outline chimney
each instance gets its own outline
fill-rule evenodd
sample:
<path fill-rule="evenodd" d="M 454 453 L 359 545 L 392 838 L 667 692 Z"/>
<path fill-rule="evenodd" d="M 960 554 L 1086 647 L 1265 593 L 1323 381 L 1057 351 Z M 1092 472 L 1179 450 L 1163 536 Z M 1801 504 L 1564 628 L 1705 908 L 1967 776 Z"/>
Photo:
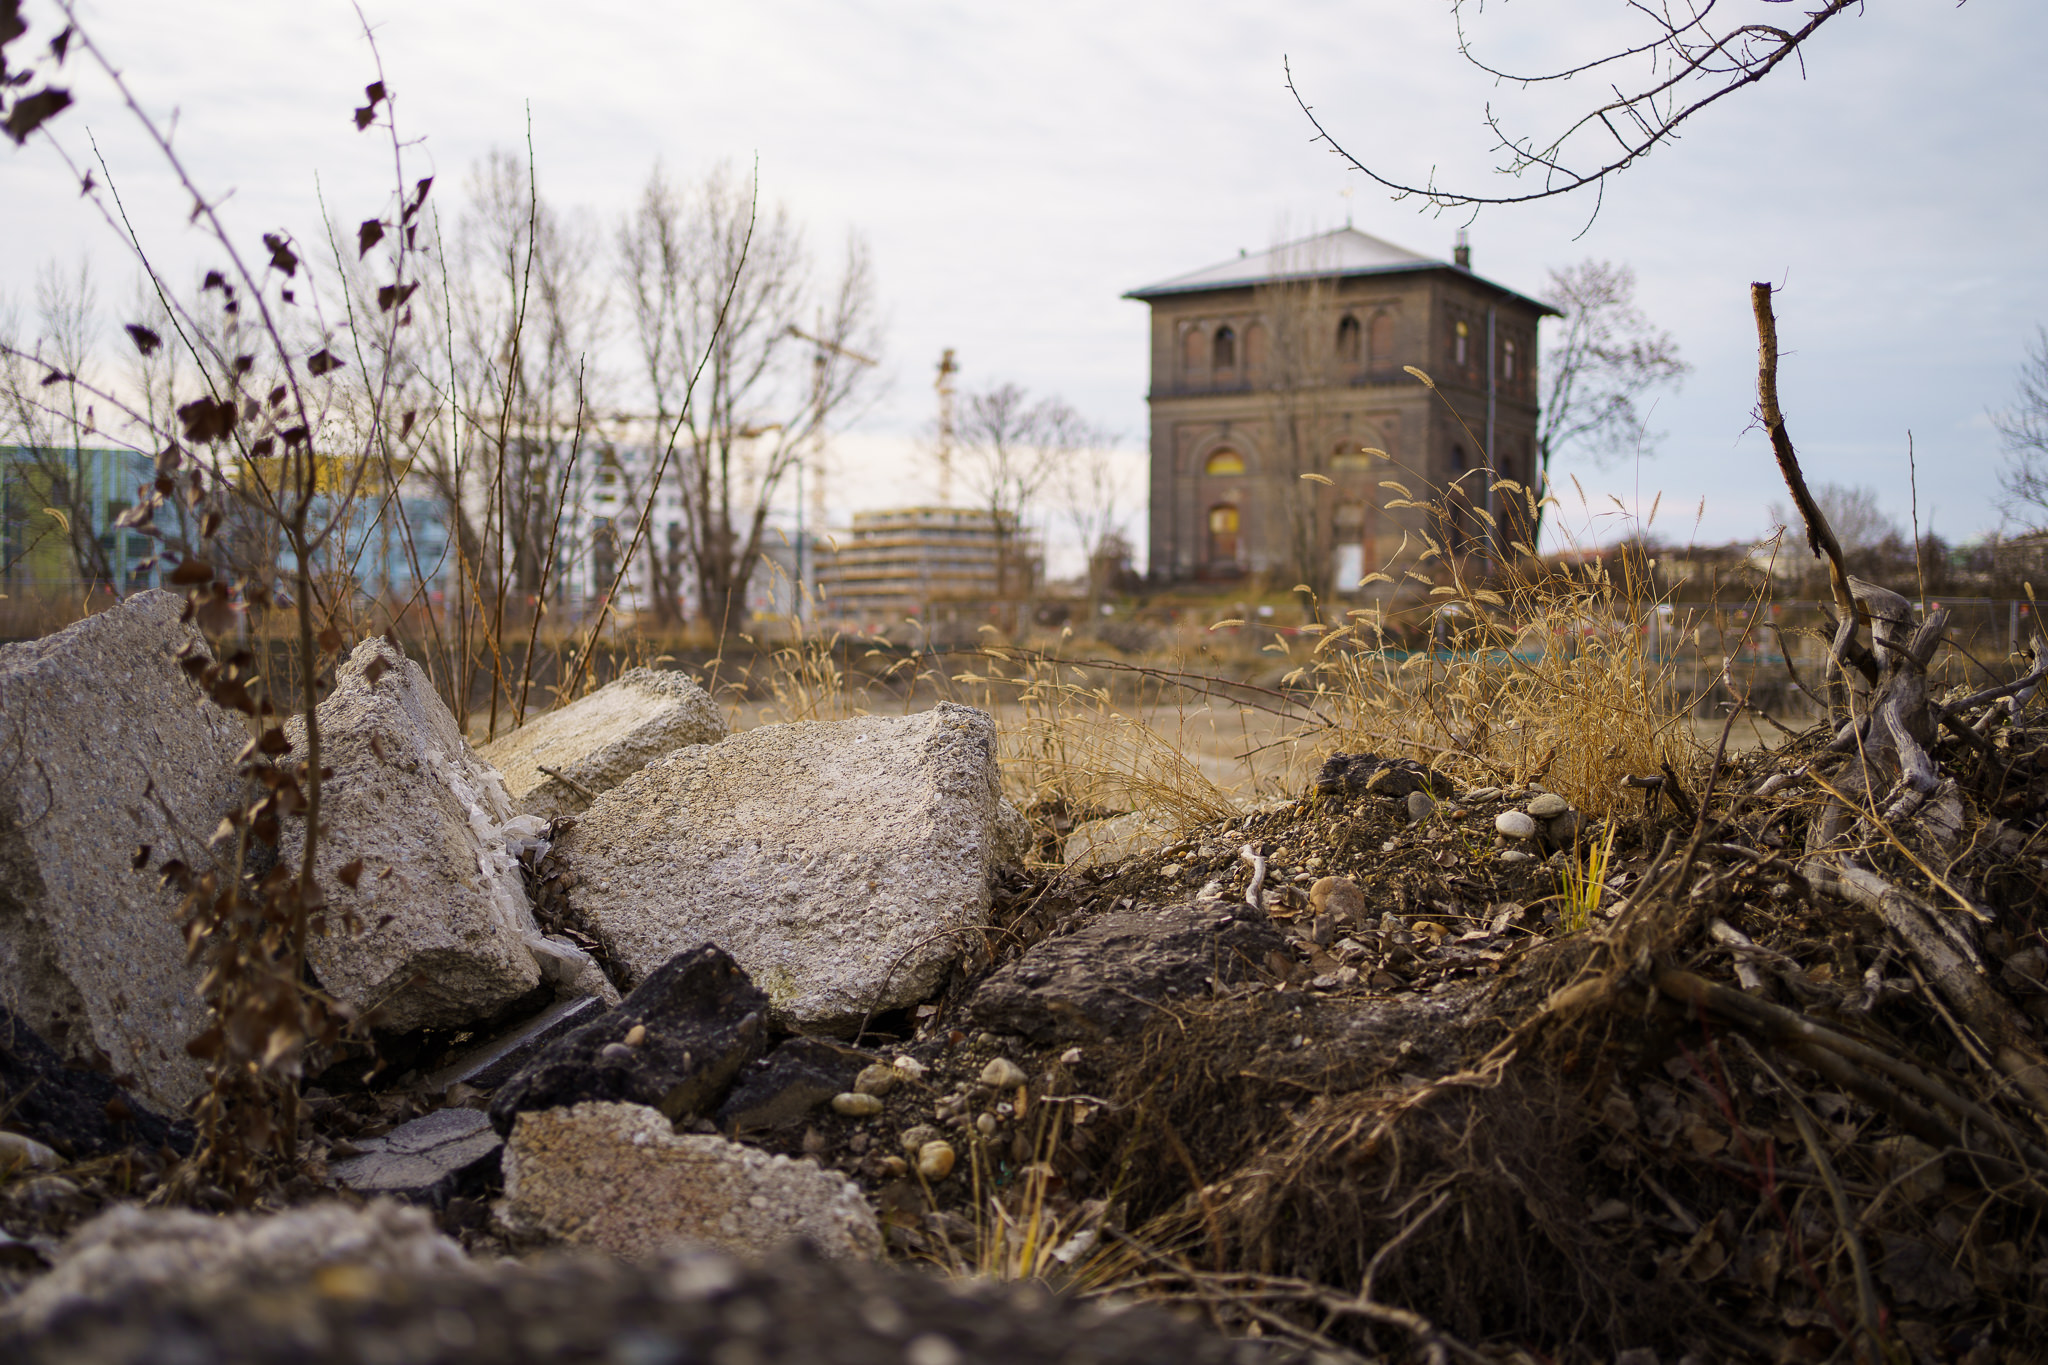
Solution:
<path fill-rule="evenodd" d="M 1471 252 L 1467 231 L 1461 227 L 1457 232 L 1454 250 L 1454 263 L 1458 268 L 1467 270 L 1471 269 Z"/>

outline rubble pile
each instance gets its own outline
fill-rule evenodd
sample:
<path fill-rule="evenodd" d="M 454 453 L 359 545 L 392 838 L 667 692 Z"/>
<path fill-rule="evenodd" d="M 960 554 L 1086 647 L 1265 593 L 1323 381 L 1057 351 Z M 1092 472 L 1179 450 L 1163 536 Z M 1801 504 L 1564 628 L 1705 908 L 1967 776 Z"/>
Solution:
<path fill-rule="evenodd" d="M 333 783 L 320 862 L 335 927 L 309 954 L 309 975 L 364 1020 L 356 1040 L 311 1060 L 300 1120 L 305 1174 L 263 1213 L 143 1212 L 190 1134 L 169 1122 L 195 1084 L 170 1023 L 146 1040 L 135 1019 L 196 1020 L 190 973 L 154 879 L 131 869 L 135 828 L 202 828 L 228 735 L 171 662 L 192 643 L 164 604 L 143 596 L 94 620 L 137 659 L 131 772 L 107 767 L 89 807 L 33 761 L 4 775 L 0 849 L 25 873 L 0 907 L 9 1007 L 0 1035 L 0 1346 L 25 1359 L 142 1360 L 162 1332 L 248 1358 L 338 1358 L 444 1333 L 404 1359 L 522 1359 L 632 1338 L 663 1360 L 729 1347 L 761 1360 L 1399 1359 L 2020 1361 L 2048 1331 L 2048 1070 L 2047 729 L 2025 705 L 2048 663 L 2014 682 L 1928 695 L 1921 628 L 1876 635 L 1862 702 L 1778 746 L 1630 779 L 1630 804 L 1597 820 L 1529 773 L 1475 786 L 1408 759 L 1337 753 L 1299 796 L 1131 846 L 1130 827 L 1066 833 L 1087 855 L 1024 868 L 987 715 L 968 707 L 722 734 L 683 681 L 639 673 L 479 753 L 402 654 L 371 640 L 345 661 L 319 718 Z M 7 724 L 48 728 L 18 682 L 106 647 L 78 628 L 0 661 Z M 1106 1307 L 1135 1297 L 1181 1306 L 1206 1328 Z M 119 866 L 61 875 L 70 849 L 119 849 Z M 888 1259 L 991 1281 L 958 1294 Z M 489 755 L 530 767 L 509 788 Z"/>

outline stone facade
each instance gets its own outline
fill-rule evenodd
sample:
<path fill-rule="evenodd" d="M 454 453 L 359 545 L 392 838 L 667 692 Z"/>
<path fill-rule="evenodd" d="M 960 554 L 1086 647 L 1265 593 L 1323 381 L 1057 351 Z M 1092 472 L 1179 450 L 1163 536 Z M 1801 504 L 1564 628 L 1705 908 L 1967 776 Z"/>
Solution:
<path fill-rule="evenodd" d="M 1458 264 L 1422 257 L 1349 227 L 1130 292 L 1151 307 L 1150 562 L 1154 576 L 1170 582 L 1262 578 L 1283 587 L 1304 579 L 1323 596 L 1357 596 L 1361 576 L 1423 550 L 1419 529 L 1443 539 L 1440 518 L 1389 503 L 1451 501 L 1451 535 L 1467 548 L 1485 529 L 1484 508 L 1509 529 L 1511 489 L 1496 489 L 1485 469 L 1526 486 L 1536 465 L 1538 321 L 1554 309 L 1472 274 L 1463 246 Z M 1441 397 L 1406 369 L 1427 372 Z"/>

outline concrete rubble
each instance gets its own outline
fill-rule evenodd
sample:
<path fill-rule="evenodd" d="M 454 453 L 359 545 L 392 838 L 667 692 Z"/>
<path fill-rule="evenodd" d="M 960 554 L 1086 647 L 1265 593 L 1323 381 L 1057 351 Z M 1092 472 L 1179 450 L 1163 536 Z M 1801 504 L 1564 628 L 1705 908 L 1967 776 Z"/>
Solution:
<path fill-rule="evenodd" d="M 534 919 L 508 841 L 534 836 L 538 821 L 517 821 L 498 774 L 474 755 L 421 668 L 380 638 L 364 640 L 337 670 L 333 690 L 318 708 L 323 764 L 333 771 L 323 787 L 321 820 L 328 830 L 316 853 L 317 876 L 326 898 L 330 933 L 309 940 L 308 959 L 322 986 L 355 1010 L 378 1009 L 378 1027 L 396 1032 L 435 1026 L 457 1026 L 489 1015 L 537 987 L 545 976 L 567 992 L 605 995 L 610 988 L 592 961 L 573 945 L 543 935 Z M 296 818 L 286 825 L 281 854 L 288 862 L 300 856 L 305 824 Z M 295 719 L 287 730 L 296 748 L 304 745 L 303 723 Z M 340 874 L 349 864 L 361 864 L 354 887 Z"/>
<path fill-rule="evenodd" d="M 365 1196 L 386 1196 L 408 1202 L 440 1204 L 457 1192 L 467 1178 L 481 1179 L 487 1167 L 493 1165 L 503 1143 L 482 1111 L 465 1108 L 447 1108 L 433 1111 L 398 1127 L 383 1137 L 363 1138 L 355 1143 L 361 1154 L 330 1163 L 329 1173 L 337 1183 Z"/>
<path fill-rule="evenodd" d="M 205 1013 L 176 917 L 179 895 L 160 883 L 161 868 L 173 857 L 196 869 L 207 866 L 206 841 L 237 797 L 236 755 L 248 737 L 240 718 L 210 702 L 177 665 L 181 651 L 205 648 L 198 631 L 180 623 L 181 597 L 149 590 L 41 640 L 0 647 L 0 997 L 72 1064 L 106 1066 L 152 1105 L 172 1111 L 197 1095 L 203 1086 L 200 1064 L 182 1046 L 204 1028 Z"/>
<path fill-rule="evenodd" d="M 563 1240 L 639 1261 L 650 1260 L 681 1242 L 698 1242 L 739 1254 L 758 1256 L 783 1243 L 801 1238 L 830 1258 L 876 1258 L 883 1244 L 876 1218 L 856 1185 L 811 1163 L 770 1154 L 711 1136 L 677 1134 L 662 1113 L 642 1105 L 594 1102 L 519 1115 L 504 1154 L 505 1193 L 498 1217 L 515 1234 Z"/>
<path fill-rule="evenodd" d="M 545 819 L 578 813 L 589 805 L 593 795 L 607 791 L 656 759 L 685 746 L 719 743 L 730 731 L 713 698 L 695 681 L 678 672 L 635 667 L 582 699 L 536 717 L 509 734 L 480 747 L 478 757 L 498 768 L 515 809 Z"/>
<path fill-rule="evenodd" d="M 554 1040 L 495 1093 L 489 1112 L 500 1134 L 512 1132 L 518 1114 L 597 1100 L 629 1102 L 654 1107 L 672 1121 L 704 1114 L 716 1105 L 742 1067 L 759 1055 L 767 1041 L 767 999 L 722 949 L 708 945 L 677 955 L 649 976 L 615 1009 Z"/>
<path fill-rule="evenodd" d="M 1062 1041 L 1087 1041 L 1136 1033 L 1171 1004 L 1207 995 L 1213 989 L 1269 973 L 1272 959 L 1285 956 L 1287 941 L 1264 917 L 1239 904 L 1217 903 L 1147 907 L 1103 915 L 1072 934 L 1045 939 L 993 974 L 968 1001 L 968 1015 L 978 1026 L 1002 1034 L 1018 1034 L 1040 1045 Z"/>
<path fill-rule="evenodd" d="M 781 1024 L 826 1031 L 853 1029 L 867 1015 L 923 1001 L 966 947 L 965 932 L 985 921 L 998 854 L 999 799 L 993 719 L 973 708 L 944 703 L 917 715 L 767 726 L 660 759 L 599 798 L 555 847 L 573 919 L 590 927 L 614 964 L 637 979 L 681 951 L 709 941 L 725 949 L 767 993 Z"/>
<path fill-rule="evenodd" d="M 64 1312 L 93 1311 L 173 1286 L 185 1303 L 196 1305 L 231 1301 L 342 1268 L 406 1277 L 465 1271 L 472 1266 L 457 1244 L 437 1231 L 425 1211 L 376 1200 L 363 1208 L 336 1203 L 314 1205 L 275 1215 L 237 1214 L 225 1217 L 120 1204 L 73 1232 L 52 1271 L 0 1306 L 0 1330 L 33 1330 Z"/>

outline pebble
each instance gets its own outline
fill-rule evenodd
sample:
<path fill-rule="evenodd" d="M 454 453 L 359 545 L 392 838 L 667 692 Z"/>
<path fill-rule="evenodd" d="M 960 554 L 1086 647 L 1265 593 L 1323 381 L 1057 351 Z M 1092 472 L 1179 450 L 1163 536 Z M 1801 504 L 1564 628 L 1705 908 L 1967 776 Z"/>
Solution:
<path fill-rule="evenodd" d="M 857 1076 L 853 1087 L 856 1094 L 878 1097 L 887 1096 L 896 1088 L 902 1078 L 897 1068 L 889 1064 L 874 1063 L 863 1068 Z"/>
<path fill-rule="evenodd" d="M 854 1092 L 847 1092 L 834 1097 L 830 1105 L 836 1113 L 848 1118 L 867 1118 L 881 1113 L 884 1107 L 881 1099 L 876 1095 Z"/>
<path fill-rule="evenodd" d="M 893 1178 L 901 1178 L 907 1176 L 910 1170 L 909 1162 L 904 1158 L 897 1156 L 888 1156 L 881 1159 L 881 1167 L 887 1175 Z"/>
<path fill-rule="evenodd" d="M 1026 1084 L 1028 1076 L 1022 1067 L 1007 1058 L 999 1057 L 989 1061 L 980 1074 L 981 1084 L 1004 1089 L 1012 1088 Z"/>
<path fill-rule="evenodd" d="M 1434 800 L 1426 791 L 1416 791 L 1409 794 L 1406 799 L 1406 814 L 1411 823 L 1420 823 L 1428 819 L 1437 806 Z"/>
<path fill-rule="evenodd" d="M 1500 813 L 1495 820 L 1495 828 L 1501 834 L 1511 838 L 1527 840 L 1535 837 L 1538 829 L 1536 822 L 1531 816 L 1521 811 L 1510 810 Z"/>
<path fill-rule="evenodd" d="M 1533 860 L 1533 855 L 1523 851 L 1510 849 L 1498 853 L 1498 861 L 1504 863 L 1519 863 Z"/>
<path fill-rule="evenodd" d="M 1363 919 L 1366 909 L 1366 900 L 1362 888 L 1350 877 L 1328 876 L 1313 882 L 1309 892 L 1310 905 L 1318 915 L 1333 914 L 1343 920 L 1357 923 Z"/>
<path fill-rule="evenodd" d="M 957 1155 L 950 1144 L 942 1140 L 935 1140 L 922 1145 L 917 1154 L 917 1169 L 920 1176 L 929 1181 L 943 1181 L 953 1170 Z"/>
<path fill-rule="evenodd" d="M 1564 798 L 1553 793 L 1546 792 L 1536 796 L 1525 805 L 1524 809 L 1528 815 L 1537 819 L 1553 819 L 1564 814 L 1571 809 L 1569 804 Z"/>
<path fill-rule="evenodd" d="M 600 1051 L 600 1057 L 612 1060 L 627 1060 L 635 1057 L 635 1049 L 621 1042 L 612 1042 L 604 1046 Z"/>
<path fill-rule="evenodd" d="M 1061 1054 L 1059 1060 L 1062 1065 L 1071 1066 L 1079 1064 L 1083 1059 L 1083 1050 L 1078 1047 L 1071 1047 Z"/>
<path fill-rule="evenodd" d="M 643 1024 L 636 1024 L 630 1029 L 622 1040 L 625 1046 L 629 1048 L 639 1048 L 645 1041 L 647 1034 L 647 1027 Z"/>
<path fill-rule="evenodd" d="M 929 1124 L 919 1124 L 907 1129 L 900 1135 L 899 1144 L 902 1150 L 913 1157 L 928 1143 L 940 1140 L 941 1134 L 939 1129 Z"/>
<path fill-rule="evenodd" d="M 44 1169 L 53 1169 L 62 1165 L 62 1158 L 53 1149 L 24 1135 L 0 1131 L 0 1169 L 17 1166 L 25 1166 Z"/>
<path fill-rule="evenodd" d="M 984 1137 L 993 1135 L 998 1125 L 995 1115 L 985 1112 L 976 1118 L 974 1125 L 977 1131 Z"/>
<path fill-rule="evenodd" d="M 1498 787 L 1478 787 L 1470 789 L 1464 793 L 1464 800 L 1473 804 L 1495 801 L 1502 795 Z"/>
<path fill-rule="evenodd" d="M 892 1064 L 897 1071 L 905 1078 L 913 1081 L 921 1079 L 927 1071 L 926 1065 L 906 1053 L 895 1058 Z"/>
<path fill-rule="evenodd" d="M 1182 869 L 1178 863 L 1168 863 L 1161 866 L 1159 870 L 1160 876 L 1169 879 L 1178 878 Z"/>

